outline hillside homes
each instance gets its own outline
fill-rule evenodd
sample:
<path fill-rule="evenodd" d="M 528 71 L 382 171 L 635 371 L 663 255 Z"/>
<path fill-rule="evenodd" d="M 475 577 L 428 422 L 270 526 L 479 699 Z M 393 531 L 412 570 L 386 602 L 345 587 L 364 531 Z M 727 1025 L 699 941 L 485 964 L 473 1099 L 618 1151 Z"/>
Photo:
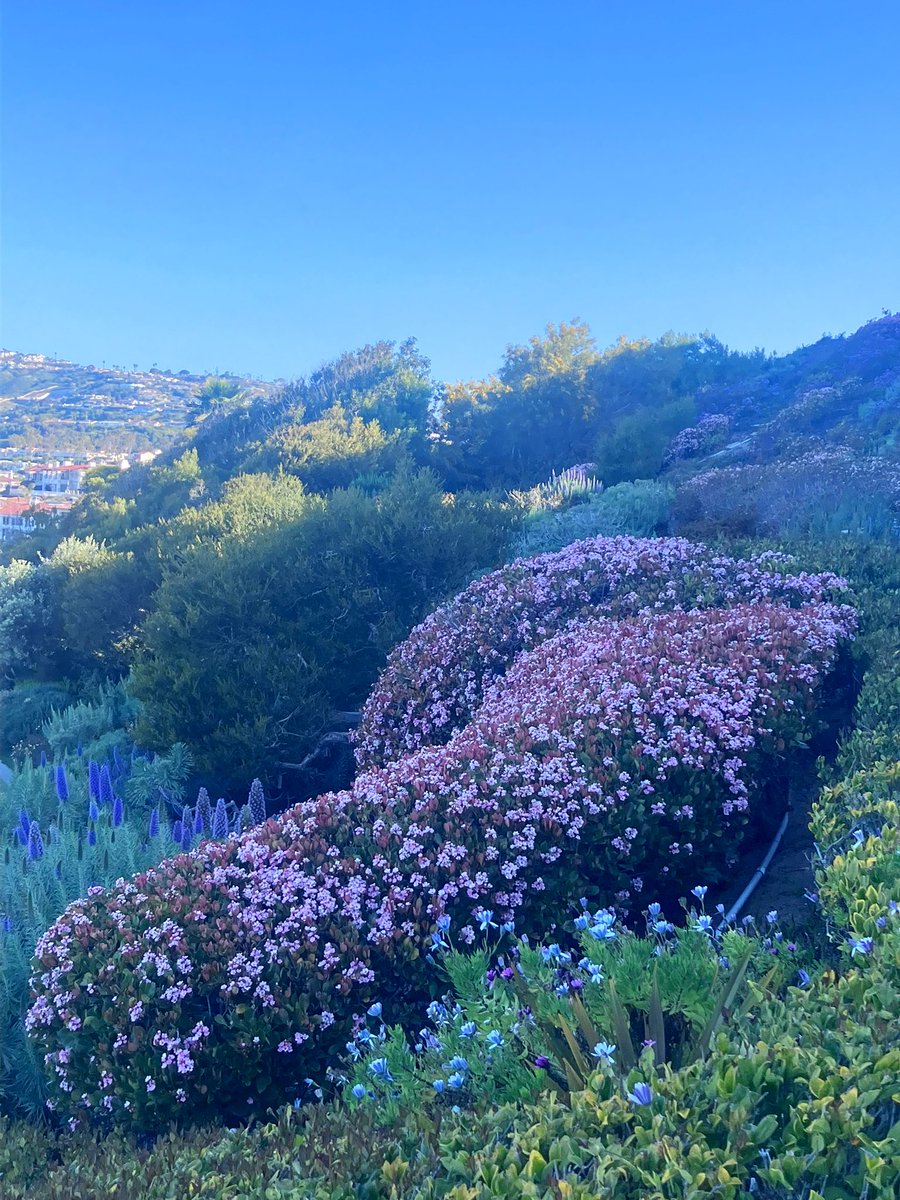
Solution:
<path fill-rule="evenodd" d="M 58 465 L 40 465 L 29 468 L 25 473 L 25 484 L 35 496 L 55 495 L 78 495 L 86 472 L 90 469 L 90 465 L 66 463 Z"/>
<path fill-rule="evenodd" d="M 31 500 L 19 498 L 2 498 L 0 502 L 0 542 L 11 541 L 26 535 L 33 530 L 35 523 L 33 516 L 30 511 L 33 507 Z"/>

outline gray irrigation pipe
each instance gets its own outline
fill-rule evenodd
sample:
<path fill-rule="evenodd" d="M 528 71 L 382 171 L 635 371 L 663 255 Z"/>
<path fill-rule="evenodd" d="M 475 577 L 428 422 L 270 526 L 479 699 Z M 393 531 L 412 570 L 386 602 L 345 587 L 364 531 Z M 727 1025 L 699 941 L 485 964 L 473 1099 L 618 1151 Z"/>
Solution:
<path fill-rule="evenodd" d="M 758 884 L 765 875 L 779 847 L 788 824 L 793 805 L 789 802 L 787 809 L 770 847 L 761 865 L 757 869 L 740 895 L 725 915 L 724 920 L 729 923 L 734 921 L 738 914 L 747 902 Z"/>

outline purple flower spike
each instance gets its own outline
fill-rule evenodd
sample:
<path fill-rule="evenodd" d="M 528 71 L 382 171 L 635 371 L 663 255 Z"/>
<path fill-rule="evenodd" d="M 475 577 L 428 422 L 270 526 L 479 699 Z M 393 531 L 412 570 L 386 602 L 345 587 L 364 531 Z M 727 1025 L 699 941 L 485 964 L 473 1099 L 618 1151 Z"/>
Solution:
<path fill-rule="evenodd" d="M 263 823 L 266 819 L 266 805 L 264 793 L 261 782 L 258 778 L 253 780 L 249 792 L 248 803 L 251 813 L 254 826 Z"/>
<path fill-rule="evenodd" d="M 57 796 L 61 804 L 68 800 L 69 796 L 68 782 L 64 765 L 61 764 L 56 766 L 55 775 L 55 784 Z"/>
<path fill-rule="evenodd" d="M 44 851 L 44 846 L 40 829 L 36 821 L 32 821 L 30 827 L 28 842 L 28 853 L 29 859 L 33 861 L 43 857 Z"/>
<path fill-rule="evenodd" d="M 216 839 L 223 839 L 228 836 L 228 817 L 224 798 L 219 798 L 216 804 L 212 825 L 212 836 Z"/>
<path fill-rule="evenodd" d="M 110 771 L 108 766 L 105 762 L 100 770 L 99 783 L 99 801 L 102 806 L 111 806 L 113 802 L 113 789 Z"/>
<path fill-rule="evenodd" d="M 113 802 L 113 826 L 118 827 L 123 823 L 124 815 L 124 807 L 122 798 L 116 795 Z"/>
<path fill-rule="evenodd" d="M 100 797 L 100 770 L 98 765 L 94 760 L 90 760 L 88 774 L 89 794 L 93 800 L 99 801 Z"/>
<path fill-rule="evenodd" d="M 196 807 L 196 811 L 202 818 L 205 829 L 210 829 L 212 824 L 212 807 L 210 801 L 209 795 L 206 788 L 201 787 L 198 792 Z"/>
<path fill-rule="evenodd" d="M 158 808 L 154 808 L 150 813 L 149 826 L 149 837 L 153 839 L 159 836 L 160 826 L 159 812 Z"/>

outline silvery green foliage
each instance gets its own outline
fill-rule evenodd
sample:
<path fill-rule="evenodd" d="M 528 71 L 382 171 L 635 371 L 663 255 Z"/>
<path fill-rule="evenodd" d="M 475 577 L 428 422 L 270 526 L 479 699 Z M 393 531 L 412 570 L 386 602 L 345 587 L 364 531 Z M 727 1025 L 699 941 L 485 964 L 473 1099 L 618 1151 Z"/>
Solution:
<path fill-rule="evenodd" d="M 187 835 L 176 839 L 174 825 L 158 793 L 164 786 L 172 797 L 182 797 L 191 759 L 182 746 L 175 746 L 166 754 L 148 758 L 118 754 L 96 771 L 109 777 L 115 795 L 111 803 L 91 803 L 88 754 L 74 754 L 39 767 L 28 759 L 16 767 L 8 784 L 0 784 L 0 964 L 0 1113 L 40 1113 L 46 1098 L 44 1065 L 26 1036 L 21 1022 L 29 1000 L 28 985 L 31 958 L 39 937 L 71 902 L 86 895 L 91 887 L 106 887 L 186 850 L 214 834 L 208 819 L 202 833 L 193 826 L 199 811 L 209 811 L 208 795 L 202 788 L 196 808 L 183 810 L 189 814 Z M 218 836 L 227 837 L 237 822 L 226 817 Z M 252 824 L 249 807 L 244 806 L 245 825 Z"/>
<path fill-rule="evenodd" d="M 53 764 L 40 769 L 27 762 L 14 772 L 9 785 L 0 790 L 0 947 L 0 1111 L 40 1112 L 45 1097 L 43 1065 L 23 1033 L 22 1018 L 27 1006 L 30 959 L 39 937 L 70 902 L 86 894 L 90 887 L 105 886 L 144 869 L 177 852 L 168 821 L 162 820 L 158 836 L 150 839 L 146 809 L 125 805 L 118 828 L 113 807 L 102 808 L 96 821 L 88 820 L 87 760 L 76 757 L 64 765 L 68 798 L 61 802 L 57 789 L 57 768 Z M 23 844 L 23 824 L 28 820 L 30 836 Z"/>
<path fill-rule="evenodd" d="M 634 482 L 619 484 L 602 492 L 589 494 L 584 501 L 564 508 L 537 508 L 526 519 L 523 532 L 509 556 L 513 559 L 557 551 L 574 542 L 588 537 L 629 535 L 642 537 L 651 536 L 665 526 L 674 490 L 667 485 L 651 480 L 639 480 Z"/>
<path fill-rule="evenodd" d="M 103 757 L 92 744 L 112 734 L 119 734 L 117 741 L 126 742 L 125 730 L 137 717 L 139 703 L 128 694 L 124 683 L 103 683 L 92 699 L 78 702 L 53 713 L 42 727 L 42 733 L 48 743 L 51 756 L 59 756 L 75 752 L 79 744 L 88 756 Z"/>

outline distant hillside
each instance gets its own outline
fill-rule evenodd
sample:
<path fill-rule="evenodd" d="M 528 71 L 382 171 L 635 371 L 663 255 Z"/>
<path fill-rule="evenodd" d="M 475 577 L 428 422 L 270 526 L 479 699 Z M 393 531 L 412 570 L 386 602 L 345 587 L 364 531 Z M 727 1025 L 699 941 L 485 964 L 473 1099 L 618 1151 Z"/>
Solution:
<path fill-rule="evenodd" d="M 714 458 L 732 461 L 758 461 L 795 457 L 807 444 L 846 445 L 864 453 L 896 453 L 900 447 L 900 313 L 883 315 L 848 335 L 824 336 L 818 341 L 780 357 L 766 357 L 749 376 L 714 380 L 696 392 L 695 399 L 701 422 L 719 416 L 727 418 L 728 445 L 717 450 Z M 695 449 L 702 450 L 702 435 Z M 703 457 L 687 453 L 684 457 Z"/>
<path fill-rule="evenodd" d="M 93 453 L 124 453 L 144 449 L 169 447 L 187 423 L 189 410 L 205 377 L 184 371 L 174 374 L 154 369 L 144 372 L 77 364 L 40 355 L 1 350 L 0 355 L 0 446 L 32 448 L 47 456 Z M 271 385 L 252 380 L 235 379 L 243 392 L 254 397 L 267 394 Z"/>

